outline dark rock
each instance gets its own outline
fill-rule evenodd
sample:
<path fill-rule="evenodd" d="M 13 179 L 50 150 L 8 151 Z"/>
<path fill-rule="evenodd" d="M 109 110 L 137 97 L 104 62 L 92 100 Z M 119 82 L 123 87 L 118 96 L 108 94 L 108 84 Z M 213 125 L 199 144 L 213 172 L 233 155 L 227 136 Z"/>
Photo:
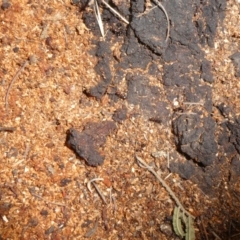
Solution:
<path fill-rule="evenodd" d="M 225 118 L 229 118 L 234 116 L 233 111 L 233 110 L 230 106 L 223 103 L 222 103 L 217 106 L 217 107 L 220 112 Z"/>
<path fill-rule="evenodd" d="M 230 58 L 232 61 L 234 65 L 235 69 L 235 75 L 236 77 L 240 77 L 240 52 L 238 52 L 234 53 L 234 54 L 230 56 Z"/>
<path fill-rule="evenodd" d="M 154 52 L 160 54 L 162 53 L 167 46 L 167 44 L 165 41 L 166 38 L 167 24 L 166 18 L 164 12 L 159 8 L 158 7 L 154 9 L 146 14 L 141 15 L 139 14 L 143 13 L 144 8 L 143 1 L 140 0 L 132 3 L 132 9 L 133 13 L 132 20 L 130 24 L 132 29 L 133 29 L 135 34 L 139 40 L 147 46 Z M 136 3 L 138 4 L 133 4 Z"/>
<path fill-rule="evenodd" d="M 14 53 L 18 53 L 19 51 L 19 47 L 14 47 L 13 50 Z"/>
<path fill-rule="evenodd" d="M 145 116 L 146 116 L 152 121 L 156 122 L 160 122 L 166 125 L 169 121 L 170 115 L 170 108 L 168 103 L 167 102 L 159 101 L 160 98 L 161 100 L 161 91 L 158 87 L 149 85 L 149 81 L 147 77 L 141 75 L 137 75 L 127 74 L 126 78 L 128 86 L 127 99 L 128 102 L 135 105 L 139 105 Z"/>
<path fill-rule="evenodd" d="M 96 49 L 96 53 L 95 53 L 99 60 L 95 68 L 96 73 L 100 76 L 100 82 L 95 86 L 90 88 L 87 92 L 87 94 L 96 98 L 100 100 L 106 92 L 108 87 L 111 82 L 112 78 L 111 70 L 109 65 L 111 56 L 112 56 L 110 48 L 111 47 L 109 43 L 105 42 L 98 42 Z"/>
<path fill-rule="evenodd" d="M 134 33 L 130 28 L 128 31 L 127 38 L 125 38 L 125 41 L 121 49 L 122 54 L 122 58 L 120 62 L 116 67 L 118 68 L 119 67 L 124 69 L 129 68 L 138 68 L 145 69 L 147 66 L 152 60 L 151 54 L 152 54 L 148 49 L 144 47 L 139 43 L 137 38 L 135 37 Z"/>
<path fill-rule="evenodd" d="M 201 66 L 201 76 L 204 81 L 211 83 L 213 83 L 213 77 L 211 71 L 211 67 L 210 62 L 204 59 Z"/>
<path fill-rule="evenodd" d="M 40 212 L 41 215 L 44 216 L 48 216 L 48 211 L 44 209 L 43 208 Z"/>
<path fill-rule="evenodd" d="M 127 115 L 127 109 L 124 105 L 122 108 L 116 110 L 113 115 L 112 119 L 117 122 L 122 123 L 125 119 L 126 121 Z"/>
<path fill-rule="evenodd" d="M 235 121 L 233 122 L 227 122 L 227 126 L 231 133 L 230 140 L 231 144 L 232 142 L 238 152 L 239 154 L 240 152 L 240 118 L 235 118 Z"/>
<path fill-rule="evenodd" d="M 199 115 L 182 115 L 176 119 L 173 123 L 173 129 L 176 136 L 176 142 L 181 152 L 185 154 L 192 159 L 206 166 L 211 165 L 214 161 L 216 159 L 217 147 L 214 136 L 215 127 L 215 123 L 210 117 L 206 117 L 202 119 Z"/>
<path fill-rule="evenodd" d="M 203 45 L 207 44 L 211 47 L 213 47 L 213 43 L 219 21 L 222 21 L 225 15 L 226 4 L 226 0 L 210 0 L 208 5 L 204 3 L 206 2 L 200 1 L 197 7 L 199 8 L 202 13 L 202 18 L 198 20 L 197 24 L 198 34 L 200 41 Z"/>
<path fill-rule="evenodd" d="M 67 145 L 75 151 L 78 156 L 82 158 L 91 166 L 95 166 L 102 165 L 104 160 L 104 156 L 103 156 L 99 153 L 97 149 L 105 143 L 106 139 L 106 138 L 110 133 L 116 129 L 116 126 L 114 122 L 110 121 L 105 121 L 103 122 L 97 123 L 93 123 L 91 122 L 86 125 L 84 129 L 81 133 L 76 130 L 72 127 L 68 132 L 67 141 Z"/>
<path fill-rule="evenodd" d="M 231 182 L 237 182 L 235 181 L 239 178 L 240 174 L 240 161 L 239 156 L 240 155 L 236 156 L 232 159 L 230 169 L 230 178 Z"/>
<path fill-rule="evenodd" d="M 172 227 L 170 224 L 166 224 L 164 223 L 160 225 L 160 231 L 164 233 L 166 236 L 170 237 L 171 236 L 173 232 Z"/>
<path fill-rule="evenodd" d="M 39 222 L 37 218 L 35 217 L 33 217 L 29 219 L 28 224 L 29 227 L 36 227 L 37 226 Z"/>
<path fill-rule="evenodd" d="M 196 168 L 192 162 L 186 160 L 185 162 L 173 161 L 170 164 L 170 168 L 171 172 L 173 172 L 177 173 L 184 179 L 189 179 L 194 175 L 196 170 L 194 169 Z"/>
<path fill-rule="evenodd" d="M 55 227 L 53 226 L 49 227 L 46 231 L 45 229 L 45 234 L 47 235 L 51 234 L 55 231 Z"/>
<path fill-rule="evenodd" d="M 7 0 L 3 0 L 2 3 L 1 8 L 2 10 L 6 10 L 10 8 L 11 7 L 11 3 Z"/>
<path fill-rule="evenodd" d="M 65 179 L 61 179 L 60 184 L 61 187 L 63 187 L 69 184 L 72 180 L 68 178 L 63 178 Z"/>

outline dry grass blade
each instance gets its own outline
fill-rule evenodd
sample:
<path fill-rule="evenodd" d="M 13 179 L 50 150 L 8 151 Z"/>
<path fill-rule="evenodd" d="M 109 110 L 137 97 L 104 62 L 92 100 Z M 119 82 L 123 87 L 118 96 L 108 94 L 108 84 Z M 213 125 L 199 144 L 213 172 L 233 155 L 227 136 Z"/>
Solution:
<path fill-rule="evenodd" d="M 106 2 L 103 0 L 102 1 L 102 3 L 106 6 L 115 14 L 122 20 L 127 24 L 129 24 L 129 22 L 119 13 L 114 9 Z"/>
<path fill-rule="evenodd" d="M 99 7 L 97 1 L 97 0 L 95 0 L 94 3 L 94 10 L 95 16 L 99 26 L 101 34 L 104 39 L 105 35 L 102 19 L 101 16 L 99 9 Z"/>
<path fill-rule="evenodd" d="M 177 197 L 171 189 L 163 179 L 159 176 L 155 170 L 151 167 L 142 159 L 136 155 L 136 158 L 139 165 L 141 167 L 147 168 L 148 170 L 149 171 L 155 176 L 168 192 L 173 199 L 176 203 L 186 215 L 194 219 L 196 218 L 186 210 L 185 209 Z"/>
<path fill-rule="evenodd" d="M 96 181 L 102 181 L 105 179 L 101 178 L 95 178 L 91 179 L 91 180 L 87 182 L 87 187 L 90 192 L 94 191 L 91 189 L 91 184 Z"/>
<path fill-rule="evenodd" d="M 169 38 L 170 34 L 170 22 L 168 14 L 164 6 L 157 0 L 153 0 L 153 2 L 159 6 L 161 8 L 165 15 L 167 20 L 167 33 L 165 41 L 167 42 Z"/>

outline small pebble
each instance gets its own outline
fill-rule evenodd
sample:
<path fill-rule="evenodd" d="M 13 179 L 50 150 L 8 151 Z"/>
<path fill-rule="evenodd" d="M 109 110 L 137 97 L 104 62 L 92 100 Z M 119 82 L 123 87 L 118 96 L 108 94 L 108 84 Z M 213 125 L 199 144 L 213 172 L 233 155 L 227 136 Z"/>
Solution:
<path fill-rule="evenodd" d="M 6 10 L 11 7 L 11 3 L 7 0 L 4 0 L 1 6 L 2 11 L 3 10 Z"/>
<path fill-rule="evenodd" d="M 14 47 L 13 50 L 14 53 L 18 53 L 19 52 L 19 48 L 18 47 Z"/>
<path fill-rule="evenodd" d="M 171 236 L 172 234 L 172 226 L 169 224 L 161 224 L 160 227 L 161 232 L 162 232 L 167 236 Z"/>

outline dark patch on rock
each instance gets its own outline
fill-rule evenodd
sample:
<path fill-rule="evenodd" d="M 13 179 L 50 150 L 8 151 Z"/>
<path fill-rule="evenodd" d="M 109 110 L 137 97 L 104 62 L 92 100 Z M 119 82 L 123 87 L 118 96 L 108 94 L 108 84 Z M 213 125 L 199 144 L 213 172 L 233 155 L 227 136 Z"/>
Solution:
<path fill-rule="evenodd" d="M 116 126 L 114 122 L 110 121 L 103 121 L 105 122 L 93 123 L 95 122 L 90 122 L 87 124 L 82 132 L 77 131 L 76 129 L 72 128 L 68 131 L 67 141 L 67 145 L 76 152 L 77 155 L 82 158 L 86 161 L 88 165 L 93 166 L 103 165 L 104 157 L 98 152 L 98 148 L 104 145 L 106 141 L 107 136 L 111 134 L 110 133 L 116 129 Z"/>
<path fill-rule="evenodd" d="M 136 38 L 132 29 L 129 29 L 127 33 L 127 38 L 126 36 L 125 41 L 121 49 L 122 57 L 120 63 L 115 67 L 119 68 L 118 67 L 123 69 L 132 68 L 132 69 L 137 68 L 145 69 L 147 66 L 152 60 L 152 54 L 147 48 L 143 46 L 139 43 L 137 38 Z"/>
<path fill-rule="evenodd" d="M 213 77 L 211 71 L 211 67 L 210 62 L 204 59 L 201 66 L 201 76 L 203 80 L 209 83 L 213 83 Z"/>
<path fill-rule="evenodd" d="M 170 109 L 169 104 L 166 102 L 160 101 L 161 98 L 161 94 L 163 94 L 158 87 L 149 85 L 149 81 L 147 77 L 142 75 L 137 75 L 127 74 L 126 78 L 128 86 L 127 99 L 127 100 L 130 104 L 139 105 L 144 114 L 149 117 L 149 119 L 156 122 L 160 122 L 166 124 L 169 122 L 170 114 L 171 113 L 169 109 Z"/>
<path fill-rule="evenodd" d="M 116 122 L 121 123 L 125 120 L 126 120 L 127 116 L 127 109 L 124 105 L 123 107 L 116 110 L 113 115 L 112 119 Z"/>
<path fill-rule="evenodd" d="M 235 147 L 238 153 L 240 154 L 240 119 L 239 117 L 234 119 L 236 120 L 233 122 L 228 121 L 227 124 L 227 126 L 231 133 L 230 140 L 230 141 Z"/>
<path fill-rule="evenodd" d="M 151 118 L 149 118 L 149 120 L 155 122 L 160 123 L 166 126 L 167 125 L 170 123 L 171 114 L 170 107 L 168 103 L 163 101 L 156 101 L 155 112 L 151 113 Z"/>
<path fill-rule="evenodd" d="M 94 36 L 99 36 L 100 38 L 101 34 L 101 33 L 95 17 L 92 11 L 83 10 L 85 11 L 83 11 L 83 15 L 82 17 L 85 24 L 87 28 L 91 30 L 92 34 L 96 35 Z"/>
<path fill-rule="evenodd" d="M 89 0 L 71 0 L 71 4 L 76 5 L 78 6 L 80 10 L 84 10 L 88 5 L 89 4 Z"/>
<path fill-rule="evenodd" d="M 196 170 L 196 166 L 191 162 L 186 160 L 185 162 L 174 161 L 170 163 L 170 168 L 171 172 L 178 173 L 182 178 L 187 180 L 189 179 L 195 174 Z"/>
<path fill-rule="evenodd" d="M 111 1 L 114 8 L 115 9 L 123 16 L 127 19 L 129 20 L 130 12 L 130 5 L 129 1 L 123 1 L 113 0 Z"/>
<path fill-rule="evenodd" d="M 101 99 L 106 92 L 109 85 L 111 83 L 112 77 L 110 66 L 109 66 L 112 54 L 110 47 L 111 47 L 109 43 L 105 42 L 99 42 L 96 48 L 96 55 L 98 58 L 98 62 L 95 68 L 96 73 L 100 76 L 100 82 L 95 86 L 90 88 L 87 92 L 87 94 L 94 97 L 99 100 Z"/>
<path fill-rule="evenodd" d="M 234 54 L 230 56 L 230 58 L 232 61 L 235 68 L 235 75 L 236 77 L 240 77 L 240 52 L 238 52 L 234 53 Z"/>
<path fill-rule="evenodd" d="M 201 18 L 197 20 L 196 24 L 198 35 L 200 39 L 200 43 L 203 45 L 207 44 L 211 47 L 213 47 L 214 43 L 214 39 L 216 32 L 218 24 L 218 22 L 223 20 L 225 15 L 226 4 L 226 0 L 211 0 L 204 2 L 205 1 L 200 1 L 196 4 L 196 8 L 197 8 L 199 12 L 202 12 L 202 18 Z"/>
<path fill-rule="evenodd" d="M 138 0 L 140 1 L 132 1 L 132 20 L 130 24 L 132 29 L 133 29 L 135 34 L 139 40 L 140 41 L 145 45 L 149 47 L 152 51 L 158 54 L 161 54 L 167 46 L 167 43 L 165 42 L 167 27 L 167 23 L 165 15 L 163 11 L 159 8 L 158 7 L 150 11 L 146 14 L 143 14 L 144 8 L 144 1 L 142 0 Z"/>
<path fill-rule="evenodd" d="M 232 135 L 231 137 L 231 133 L 229 130 L 227 126 L 228 123 L 226 121 L 219 126 L 219 130 L 220 132 L 218 135 L 218 143 L 220 147 L 219 150 L 219 154 L 228 158 L 228 159 L 232 159 L 236 154 L 237 156 L 237 151 L 234 145 L 230 140 L 235 138 Z"/>
<path fill-rule="evenodd" d="M 240 176 L 240 161 L 239 156 L 240 155 L 236 156 L 232 159 L 230 167 L 230 178 L 231 182 L 236 182 Z"/>
<path fill-rule="evenodd" d="M 214 196 L 219 185 L 222 181 L 222 174 L 220 166 L 216 164 L 211 165 L 213 166 L 209 166 L 203 169 L 199 168 L 198 167 L 198 171 L 196 173 L 191 179 L 193 182 L 197 183 L 204 193 L 210 195 L 210 196 Z"/>
<path fill-rule="evenodd" d="M 200 115 L 186 115 L 184 114 L 177 118 L 173 123 L 173 129 L 176 136 L 176 143 L 180 151 L 204 166 L 210 165 L 214 162 L 218 148 L 214 138 L 215 124 L 214 120 L 210 117 L 200 118 Z"/>
<path fill-rule="evenodd" d="M 222 103 L 217 106 L 217 107 L 221 114 L 226 118 L 230 118 L 234 117 L 234 112 L 231 106 L 227 105 L 223 103 Z"/>

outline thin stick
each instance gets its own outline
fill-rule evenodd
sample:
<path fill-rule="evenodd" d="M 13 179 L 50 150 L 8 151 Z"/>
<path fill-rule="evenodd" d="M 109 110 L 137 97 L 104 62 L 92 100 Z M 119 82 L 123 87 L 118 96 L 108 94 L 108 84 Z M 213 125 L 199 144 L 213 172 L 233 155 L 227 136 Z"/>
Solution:
<path fill-rule="evenodd" d="M 28 143 L 26 143 L 26 147 L 24 155 L 24 159 L 26 160 L 29 154 L 30 148 L 30 144 Z"/>
<path fill-rule="evenodd" d="M 11 81 L 9 86 L 7 90 L 7 92 L 5 98 L 5 106 L 7 112 L 8 109 L 8 101 L 9 93 L 13 84 L 20 74 L 22 72 L 29 62 L 29 60 L 26 60 L 24 64 L 22 66 L 17 72 L 16 74 Z"/>
<path fill-rule="evenodd" d="M 153 0 L 153 2 L 159 6 L 161 8 L 165 15 L 167 20 L 167 33 L 165 41 L 166 42 L 168 41 L 170 34 L 170 22 L 169 17 L 165 8 L 158 0 Z"/>
<path fill-rule="evenodd" d="M 149 171 L 155 176 L 168 192 L 173 199 L 176 203 L 178 207 L 180 207 L 183 212 L 187 215 L 194 219 L 196 218 L 186 210 L 185 209 L 177 197 L 171 189 L 163 179 L 157 174 L 153 168 L 148 165 L 145 161 L 136 155 L 135 155 L 139 165 L 141 167 L 147 168 L 148 170 Z"/>
<path fill-rule="evenodd" d="M 66 205 L 61 203 L 57 203 L 55 202 L 49 201 L 38 195 L 30 191 L 31 194 L 36 197 L 46 202 L 46 203 L 55 205 L 62 206 L 66 207 Z"/>
<path fill-rule="evenodd" d="M 169 150 L 167 153 L 167 166 L 169 170 L 170 167 L 170 163 Z"/>
<path fill-rule="evenodd" d="M 119 13 L 114 9 L 106 2 L 103 0 L 102 1 L 103 5 L 104 4 L 114 13 L 122 20 L 127 24 L 129 24 L 129 22 Z"/>
<path fill-rule="evenodd" d="M 212 233 L 216 239 L 221 240 L 221 239 L 213 230 Z"/>
<path fill-rule="evenodd" d="M 92 183 L 96 190 L 99 195 L 105 204 L 107 204 L 106 200 L 104 196 L 101 192 L 96 183 L 92 182 L 94 183 Z"/>
<path fill-rule="evenodd" d="M 203 230 L 206 240 L 208 240 L 207 232 L 206 231 L 205 227 L 203 223 L 203 217 L 201 216 L 200 218 L 203 229 Z"/>

